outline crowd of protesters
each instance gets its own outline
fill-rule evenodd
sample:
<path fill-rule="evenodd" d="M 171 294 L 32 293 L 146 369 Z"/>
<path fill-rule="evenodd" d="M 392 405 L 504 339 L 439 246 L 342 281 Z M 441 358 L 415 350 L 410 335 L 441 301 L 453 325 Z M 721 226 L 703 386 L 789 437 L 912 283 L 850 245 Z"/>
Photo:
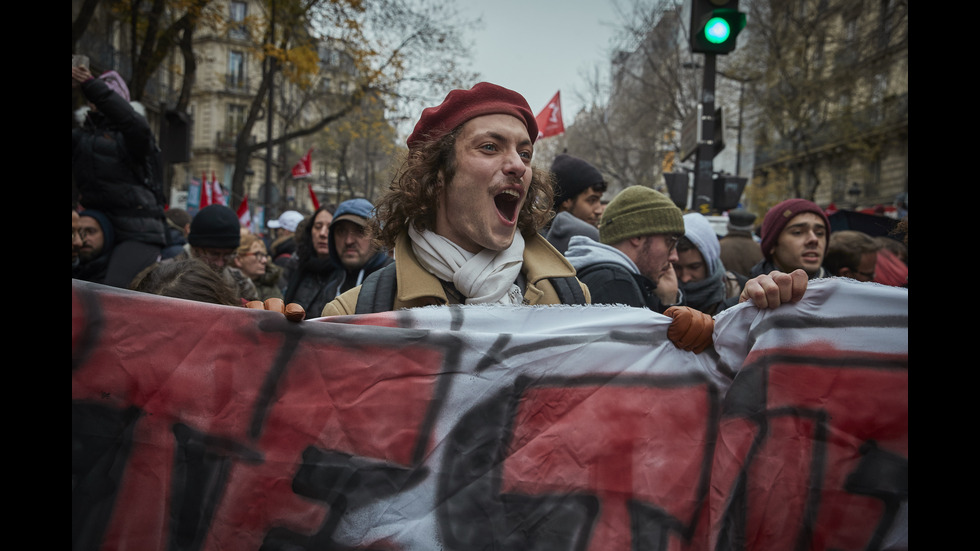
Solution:
<path fill-rule="evenodd" d="M 753 214 L 741 208 L 730 212 L 727 235 L 718 236 L 702 214 L 682 212 L 665 194 L 633 185 L 604 202 L 607 183 L 598 168 L 585 160 L 562 153 L 547 170 L 531 169 L 531 155 L 538 128 L 521 95 L 488 83 L 450 93 L 442 104 L 425 110 L 408 141 L 409 157 L 378 206 L 358 197 L 305 215 L 293 209 L 270 221 L 259 235 L 242 227 L 235 212 L 225 205 L 210 205 L 194 213 L 166 206 L 153 178 L 160 152 L 139 103 L 130 102 L 125 82 L 113 71 L 94 78 L 85 68 L 73 67 L 73 87 L 83 95 L 87 106 L 77 112 L 73 140 L 72 278 L 179 298 L 230 305 L 242 305 L 274 299 L 300 305 L 308 318 L 361 311 L 357 301 L 363 284 L 404 285 L 387 309 L 417 305 L 465 303 L 548 304 L 573 302 L 641 307 L 675 316 L 679 308 L 712 316 L 775 285 L 805 289 L 805 283 L 775 280 L 770 275 L 799 273 L 803 279 L 838 277 L 908 287 L 907 216 L 900 225 L 904 241 L 893 235 L 869 235 L 849 228 L 834 232 L 826 212 L 810 200 L 788 199 L 766 210 L 758 227 Z"/>

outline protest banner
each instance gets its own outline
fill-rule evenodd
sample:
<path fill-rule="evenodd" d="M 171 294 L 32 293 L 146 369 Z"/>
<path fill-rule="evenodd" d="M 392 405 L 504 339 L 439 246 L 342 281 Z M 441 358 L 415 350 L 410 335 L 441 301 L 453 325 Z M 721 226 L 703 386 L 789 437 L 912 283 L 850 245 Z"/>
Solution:
<path fill-rule="evenodd" d="M 277 313 L 176 300 L 72 281 L 72 549 L 210 550 L 363 549 L 671 549 L 895 549 L 907 547 L 908 457 L 908 290 L 829 278 L 812 282 L 802 302 L 763 312 L 744 304 L 716 316 L 715 347 L 697 355 L 677 349 L 665 338 L 670 319 L 646 310 L 614 307 L 446 307 L 290 322 Z"/>

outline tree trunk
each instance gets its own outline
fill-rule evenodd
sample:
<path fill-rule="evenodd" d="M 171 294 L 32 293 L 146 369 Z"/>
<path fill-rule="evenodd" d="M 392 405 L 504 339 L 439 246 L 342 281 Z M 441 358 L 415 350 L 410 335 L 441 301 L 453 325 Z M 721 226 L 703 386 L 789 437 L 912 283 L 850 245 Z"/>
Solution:
<path fill-rule="evenodd" d="M 76 53 L 76 46 L 78 42 L 84 34 L 101 0 L 84 0 L 81 5 L 78 15 L 72 24 L 72 53 Z"/>

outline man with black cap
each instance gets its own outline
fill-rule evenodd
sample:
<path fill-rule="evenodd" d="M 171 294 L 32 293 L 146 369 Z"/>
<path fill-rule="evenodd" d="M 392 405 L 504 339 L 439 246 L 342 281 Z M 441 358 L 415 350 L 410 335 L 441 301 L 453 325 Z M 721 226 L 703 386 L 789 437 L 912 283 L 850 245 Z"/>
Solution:
<path fill-rule="evenodd" d="M 553 205 L 556 216 L 549 224 L 546 236 L 547 240 L 560 252 L 565 253 L 571 236 L 584 235 L 594 240 L 599 240 L 597 228 L 604 206 L 601 200 L 607 186 L 600 172 L 592 164 L 567 154 L 561 154 L 556 157 L 551 166 L 551 171 L 555 179 L 555 194 Z"/>
<path fill-rule="evenodd" d="M 606 191 L 607 185 L 598 169 L 591 164 L 583 160 L 567 154 L 561 154 L 556 157 L 552 163 L 551 170 L 555 178 L 555 188 L 554 209 L 556 213 L 566 212 L 598 228 L 600 216 L 603 210 L 602 195 Z"/>
<path fill-rule="evenodd" d="M 189 256 L 202 260 L 239 292 L 239 297 L 247 301 L 258 300 L 258 294 L 253 282 L 240 271 L 232 266 L 232 262 L 236 256 L 241 237 L 241 227 L 237 215 L 229 208 L 218 203 L 201 209 L 192 219 L 187 239 L 188 243 L 188 251 L 173 258 L 185 258 Z"/>
<path fill-rule="evenodd" d="M 719 240 L 721 249 L 720 256 L 723 266 L 728 270 L 744 276 L 748 276 L 753 266 L 764 258 L 760 246 L 753 237 L 753 225 L 756 218 L 755 214 L 747 210 L 739 208 L 730 211 L 726 235 Z"/>

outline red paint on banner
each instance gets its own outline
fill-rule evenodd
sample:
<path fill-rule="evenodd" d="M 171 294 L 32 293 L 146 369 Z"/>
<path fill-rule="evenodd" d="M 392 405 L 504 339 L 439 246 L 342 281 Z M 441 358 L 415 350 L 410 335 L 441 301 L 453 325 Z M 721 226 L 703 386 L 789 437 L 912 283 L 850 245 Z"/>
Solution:
<path fill-rule="evenodd" d="M 657 387 L 640 384 L 624 387 L 606 384 L 601 386 L 532 388 L 523 396 L 514 423 L 514 433 L 504 466 L 502 492 L 535 495 L 545 494 L 584 493 L 600 498 L 599 520 L 592 533 L 590 549 L 630 549 L 630 520 L 626 502 L 635 500 L 663 510 L 684 525 L 692 524 L 700 503 L 697 490 L 709 464 L 711 395 L 705 386 Z"/>
<path fill-rule="evenodd" d="M 225 487 L 217 492 L 219 498 L 204 549 L 259 549 L 264 535 L 273 527 L 284 527 L 302 534 L 315 532 L 323 522 L 327 507 L 296 495 L 290 484 L 308 446 L 406 466 L 411 463 L 442 363 L 441 352 L 430 349 L 325 346 L 330 326 L 314 324 L 303 340 L 291 343 L 286 337 L 290 330 L 261 330 L 259 320 L 272 321 L 270 313 L 193 303 L 194 316 L 188 318 L 172 300 L 162 309 L 159 297 L 102 294 L 102 311 L 154 312 L 131 320 L 109 315 L 96 337 L 113 346 L 99 346 L 91 357 L 72 373 L 72 401 L 98 403 L 121 409 L 134 405 L 144 413 L 137 424 L 132 448 L 105 541 L 137 543 L 140 550 L 166 549 L 174 468 L 174 425 L 183 424 L 210 437 L 224 440 L 232 465 Z M 73 345 L 93 318 L 94 312 L 85 312 L 73 293 Z M 279 366 L 285 347 L 290 347 L 287 362 Z M 128 360 L 147 350 L 139 364 Z"/>
<path fill-rule="evenodd" d="M 886 472 L 906 472 L 904 482 L 897 481 L 895 487 L 907 489 L 907 476 L 908 442 L 908 381 L 907 356 L 848 354 L 824 347 L 819 356 L 779 350 L 779 360 L 765 362 L 767 354 L 756 355 L 757 364 L 746 368 L 729 391 L 729 397 L 740 392 L 749 370 L 765 370 L 763 410 L 744 418 L 743 413 L 723 419 L 712 480 L 724 499 L 715 503 L 715 512 L 727 506 L 741 465 L 747 475 L 747 514 L 745 532 L 750 549 L 796 549 L 799 541 L 808 541 L 810 549 L 864 549 L 887 514 L 881 496 L 868 495 L 847 486 L 850 477 L 857 476 L 865 460 L 881 479 L 872 481 L 878 494 L 887 495 L 891 488 Z M 815 364 L 816 359 L 836 358 L 835 365 Z M 749 450 L 750 441 L 761 435 L 757 449 Z"/>

